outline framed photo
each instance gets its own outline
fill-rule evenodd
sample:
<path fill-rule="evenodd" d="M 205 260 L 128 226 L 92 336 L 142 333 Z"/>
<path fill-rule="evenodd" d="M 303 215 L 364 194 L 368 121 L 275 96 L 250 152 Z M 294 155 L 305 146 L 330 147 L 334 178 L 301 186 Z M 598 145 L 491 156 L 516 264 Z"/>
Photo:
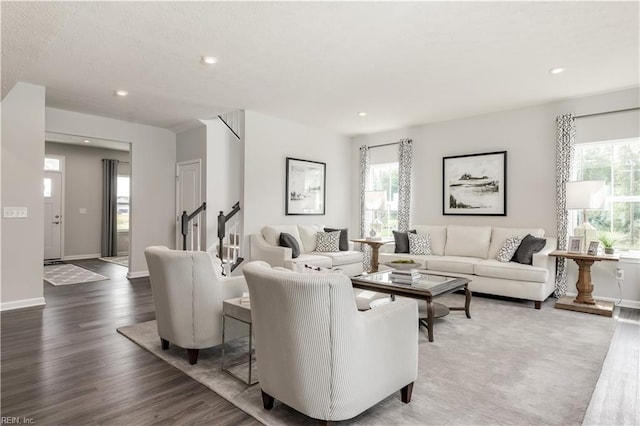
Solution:
<path fill-rule="evenodd" d="M 285 194 L 286 206 L 285 205 L 286 215 L 325 215 L 325 202 L 326 196 L 325 192 L 326 182 L 326 163 L 291 158 L 286 157 L 286 192 Z"/>
<path fill-rule="evenodd" d="M 587 254 L 592 255 L 594 256 L 598 254 L 599 242 L 600 241 L 590 241 L 588 249 Z"/>
<path fill-rule="evenodd" d="M 581 237 L 569 237 L 568 244 L 568 252 L 579 253 L 582 251 L 583 238 Z"/>
<path fill-rule="evenodd" d="M 443 215 L 471 215 L 506 216 L 506 165 L 507 151 L 443 157 Z"/>

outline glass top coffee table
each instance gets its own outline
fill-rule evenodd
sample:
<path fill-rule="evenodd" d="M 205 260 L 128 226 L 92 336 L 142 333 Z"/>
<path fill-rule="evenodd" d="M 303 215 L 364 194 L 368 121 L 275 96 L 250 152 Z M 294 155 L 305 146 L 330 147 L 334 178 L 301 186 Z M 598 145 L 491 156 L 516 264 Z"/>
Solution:
<path fill-rule="evenodd" d="M 394 282 L 391 276 L 392 270 L 357 276 L 351 278 L 353 287 L 378 292 L 386 293 L 395 296 L 408 297 L 426 301 L 427 309 L 426 325 L 424 319 L 420 319 L 420 323 L 427 326 L 429 342 L 433 342 L 433 318 L 447 314 L 449 310 L 464 310 L 467 318 L 471 318 L 470 313 L 471 292 L 468 288 L 469 279 L 431 274 L 426 271 L 420 271 L 420 278 L 410 284 Z M 442 305 L 446 311 L 440 315 L 436 314 L 436 305 L 441 305 L 432 301 L 435 297 L 459 290 L 465 290 L 465 307 L 447 307 Z"/>

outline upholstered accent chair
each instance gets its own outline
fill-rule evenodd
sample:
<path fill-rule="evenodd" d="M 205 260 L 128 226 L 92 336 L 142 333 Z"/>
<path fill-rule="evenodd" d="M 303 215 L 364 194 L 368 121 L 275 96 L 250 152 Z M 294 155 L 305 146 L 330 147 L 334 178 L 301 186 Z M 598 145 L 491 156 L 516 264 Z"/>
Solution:
<path fill-rule="evenodd" d="M 398 300 L 365 312 L 358 312 L 350 279 L 341 273 L 314 274 L 294 272 L 280 267 L 273 268 L 264 261 L 252 261 L 243 268 L 250 294 L 253 330 L 255 338 L 256 359 L 265 410 L 271 409 L 276 399 L 306 415 L 322 422 L 345 420 L 356 416 L 400 389 L 402 402 L 410 402 L 412 388 L 417 376 L 418 354 L 418 312 L 415 300 Z"/>
<path fill-rule="evenodd" d="M 198 358 L 199 350 L 219 345 L 222 341 L 222 310 L 223 300 L 242 296 L 243 291 L 247 291 L 246 283 L 243 277 L 224 277 L 221 273 L 221 262 L 215 255 L 201 251 L 179 251 L 160 246 L 154 246 L 144 249 L 150 275 L 151 286 L 156 315 L 157 327 L 163 350 L 168 349 L 170 343 L 187 350 L 190 364 L 195 364 Z"/>

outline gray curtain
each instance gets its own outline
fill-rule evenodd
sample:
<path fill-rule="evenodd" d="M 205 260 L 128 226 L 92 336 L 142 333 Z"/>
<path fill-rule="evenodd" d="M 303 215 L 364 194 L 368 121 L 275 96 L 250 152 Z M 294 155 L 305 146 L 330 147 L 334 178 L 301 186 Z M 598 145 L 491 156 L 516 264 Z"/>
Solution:
<path fill-rule="evenodd" d="M 102 215 L 101 252 L 101 257 L 117 256 L 117 223 L 116 219 L 117 215 L 117 182 L 118 160 L 106 159 L 102 159 L 103 169 L 103 192 Z"/>
<path fill-rule="evenodd" d="M 573 114 L 566 114 L 557 117 L 556 174 L 556 210 L 557 232 L 557 248 L 565 251 L 568 237 L 568 213 L 566 207 L 566 184 L 569 180 L 571 175 L 572 162 L 575 148 L 575 118 Z M 556 261 L 556 287 L 554 293 L 555 297 L 565 296 L 567 289 L 566 264 L 566 259 L 558 257 Z"/>
<path fill-rule="evenodd" d="M 370 164 L 370 157 L 369 148 L 366 144 L 360 147 L 359 162 L 359 185 L 360 207 L 360 237 L 364 238 L 368 235 L 367 232 L 368 227 L 366 215 L 365 195 Z M 363 262 L 363 266 L 365 271 L 369 270 L 371 256 L 370 247 L 365 244 L 361 244 L 361 249 L 364 253 Z"/>
<path fill-rule="evenodd" d="M 412 139 L 402 139 L 399 143 L 399 166 L 398 183 L 399 187 L 398 204 L 398 230 L 405 233 L 408 229 L 410 224 L 411 185 L 412 155 Z"/>

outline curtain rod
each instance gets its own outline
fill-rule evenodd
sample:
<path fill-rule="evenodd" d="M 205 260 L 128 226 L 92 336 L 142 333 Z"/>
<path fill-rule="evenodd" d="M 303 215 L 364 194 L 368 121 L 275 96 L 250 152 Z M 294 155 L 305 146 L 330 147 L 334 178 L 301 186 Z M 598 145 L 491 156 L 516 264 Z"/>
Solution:
<path fill-rule="evenodd" d="M 394 145 L 398 145 L 401 143 L 399 142 L 394 142 L 392 143 L 381 144 L 379 145 L 369 146 L 369 149 L 380 147 L 382 147 Z"/>
<path fill-rule="evenodd" d="M 622 112 L 631 111 L 640 109 L 640 107 L 634 107 L 632 108 L 622 109 L 618 110 L 608 111 L 589 114 L 578 115 L 573 118 L 579 119 L 577 118 L 582 118 L 594 116 L 603 115 Z"/>

